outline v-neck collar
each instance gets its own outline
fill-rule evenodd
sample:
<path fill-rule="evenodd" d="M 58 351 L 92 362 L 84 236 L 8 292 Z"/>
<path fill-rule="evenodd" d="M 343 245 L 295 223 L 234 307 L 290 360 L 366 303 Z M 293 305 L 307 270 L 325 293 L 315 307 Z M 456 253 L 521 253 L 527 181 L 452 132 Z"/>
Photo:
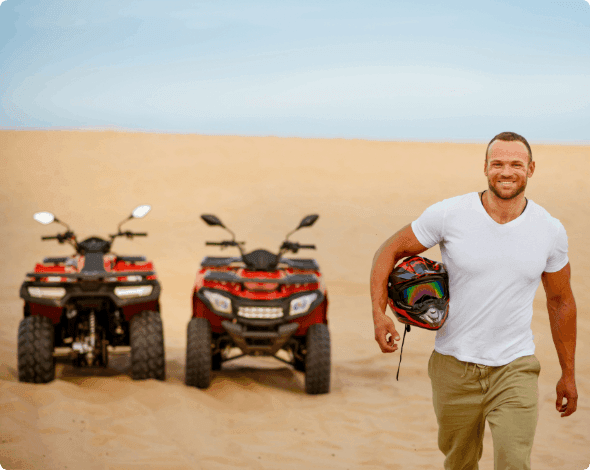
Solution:
<path fill-rule="evenodd" d="M 490 222 L 499 227 L 507 227 L 516 226 L 520 224 L 523 218 L 529 207 L 529 199 L 525 198 L 526 202 L 525 207 L 519 216 L 512 220 L 508 222 L 503 224 L 496 221 L 492 218 L 485 208 L 483 204 L 483 193 L 488 190 L 484 190 L 481 194 L 478 192 L 474 193 L 477 200 L 477 204 L 476 204 L 485 215 Z"/>

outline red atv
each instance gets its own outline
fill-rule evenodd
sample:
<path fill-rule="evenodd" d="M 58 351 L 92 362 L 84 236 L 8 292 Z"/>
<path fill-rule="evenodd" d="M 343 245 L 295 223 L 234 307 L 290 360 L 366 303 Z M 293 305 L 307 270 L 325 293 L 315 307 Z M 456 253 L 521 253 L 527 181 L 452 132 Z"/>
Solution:
<path fill-rule="evenodd" d="M 212 370 L 219 370 L 222 363 L 246 355 L 261 355 L 272 356 L 305 373 L 305 390 L 311 394 L 329 393 L 330 384 L 330 338 L 327 322 L 327 294 L 318 265 L 314 259 L 284 258 L 286 252 L 296 253 L 301 249 L 315 249 L 315 245 L 303 245 L 288 240 L 289 236 L 297 230 L 314 224 L 319 215 L 310 215 L 304 218 L 296 229 L 289 233 L 276 255 L 261 248 L 246 254 L 242 248 L 243 242 L 236 242 L 234 234 L 214 215 L 201 215 L 202 219 L 209 225 L 224 228 L 232 235 L 232 240 L 206 243 L 223 247 L 238 247 L 240 257 L 204 257 L 195 283 L 193 297 L 193 316 L 187 327 L 186 384 L 200 388 L 209 387 Z M 287 359 L 276 355 L 281 350 L 285 351 Z M 232 348 L 240 348 L 242 353 L 232 354 Z"/>
<path fill-rule="evenodd" d="M 33 218 L 43 224 L 57 222 L 66 227 L 66 232 L 53 236 L 45 236 L 42 240 L 56 240 L 60 243 L 67 242 L 75 248 L 77 254 L 67 257 L 47 257 L 28 275 L 20 290 L 20 295 L 24 300 L 24 319 L 20 322 L 18 334 L 18 364 L 19 380 L 25 382 L 46 383 L 52 381 L 55 375 L 54 349 L 58 347 L 70 347 L 70 355 L 75 366 L 108 366 L 108 346 L 131 346 L 132 379 L 165 379 L 165 362 L 162 326 L 159 303 L 160 286 L 151 262 L 140 256 L 119 256 L 110 251 L 115 237 L 124 236 L 128 238 L 148 235 L 144 233 L 121 232 L 121 224 L 133 218 L 142 218 L 150 211 L 150 205 L 138 206 L 129 217 L 119 224 L 118 231 L 107 240 L 97 237 L 91 237 L 79 243 L 70 228 L 49 212 L 36 213 Z"/>

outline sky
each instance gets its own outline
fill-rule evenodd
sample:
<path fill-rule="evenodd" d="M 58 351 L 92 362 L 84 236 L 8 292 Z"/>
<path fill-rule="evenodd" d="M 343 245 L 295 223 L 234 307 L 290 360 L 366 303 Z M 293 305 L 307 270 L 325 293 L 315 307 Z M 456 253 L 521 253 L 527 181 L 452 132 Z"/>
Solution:
<path fill-rule="evenodd" d="M 0 129 L 108 129 L 217 135 L 263 135 L 381 140 L 440 141 L 485 141 L 501 131 L 516 131 L 534 142 L 590 143 L 590 0 L 404 1 L 235 1 L 5 0 L 0 5 Z"/>

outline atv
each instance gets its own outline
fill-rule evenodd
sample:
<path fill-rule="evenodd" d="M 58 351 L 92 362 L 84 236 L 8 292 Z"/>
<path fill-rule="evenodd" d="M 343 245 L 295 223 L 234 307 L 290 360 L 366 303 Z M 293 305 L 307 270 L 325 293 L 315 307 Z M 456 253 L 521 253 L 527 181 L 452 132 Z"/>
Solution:
<path fill-rule="evenodd" d="M 305 373 L 305 391 L 310 394 L 328 393 L 330 386 L 330 339 L 327 317 L 328 302 L 326 289 L 318 265 L 314 259 L 292 258 L 282 257 L 287 251 L 295 254 L 301 249 L 315 249 L 315 245 L 303 245 L 289 240 L 289 236 L 300 228 L 313 226 L 319 215 L 309 215 L 302 220 L 298 227 L 287 235 L 277 255 L 261 248 L 246 254 L 242 247 L 245 242 L 237 242 L 233 233 L 214 215 L 200 216 L 208 225 L 221 227 L 232 235 L 232 240 L 205 243 L 210 246 L 235 247 L 240 251 L 240 257 L 205 257 L 196 278 L 193 294 L 193 315 L 187 328 L 186 384 L 203 389 L 210 385 L 211 370 L 220 370 L 222 363 L 245 356 L 270 356 L 291 365 L 297 370 Z"/>
<path fill-rule="evenodd" d="M 151 209 L 149 205 L 137 206 L 130 216 L 119 224 L 117 233 L 109 236 L 108 240 L 94 236 L 79 242 L 69 227 L 49 212 L 35 213 L 34 219 L 43 224 L 58 223 L 66 227 L 66 231 L 55 236 L 44 236 L 41 240 L 57 240 L 60 244 L 69 243 L 75 250 L 75 255 L 62 257 L 47 257 L 28 274 L 20 289 L 20 297 L 24 299 L 24 318 L 20 323 L 18 333 L 18 365 L 19 381 L 45 384 L 55 378 L 55 348 L 68 348 L 74 366 L 108 366 L 109 347 L 130 346 L 131 354 L 132 377 L 136 380 L 152 378 L 165 380 L 165 363 L 163 333 L 159 302 L 160 286 L 152 264 L 141 256 L 122 256 L 110 252 L 114 239 L 123 236 L 130 239 L 148 234 L 121 230 L 122 224 L 131 219 L 144 217 Z"/>

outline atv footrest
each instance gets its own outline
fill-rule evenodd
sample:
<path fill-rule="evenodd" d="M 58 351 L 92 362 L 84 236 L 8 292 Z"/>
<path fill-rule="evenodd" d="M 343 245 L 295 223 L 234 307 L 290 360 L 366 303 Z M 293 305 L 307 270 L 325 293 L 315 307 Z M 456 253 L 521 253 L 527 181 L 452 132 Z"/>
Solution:
<path fill-rule="evenodd" d="M 67 262 L 69 258 L 67 257 L 47 257 L 43 259 L 43 263 L 46 264 L 52 263 L 56 265 L 61 264 L 63 264 Z"/>
<path fill-rule="evenodd" d="M 211 257 L 207 256 L 202 260 L 201 265 L 203 267 L 223 267 L 228 266 L 233 263 L 242 260 L 238 257 Z"/>
<path fill-rule="evenodd" d="M 143 256 L 118 256 L 117 259 L 126 263 L 134 264 L 138 262 L 146 262 L 146 258 Z"/>

